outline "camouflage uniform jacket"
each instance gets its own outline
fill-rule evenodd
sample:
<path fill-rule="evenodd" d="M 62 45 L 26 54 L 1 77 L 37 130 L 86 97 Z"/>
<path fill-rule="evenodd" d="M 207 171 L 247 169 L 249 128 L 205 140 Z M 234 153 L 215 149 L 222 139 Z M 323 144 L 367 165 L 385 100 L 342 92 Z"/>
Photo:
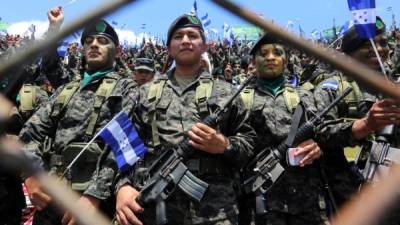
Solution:
<path fill-rule="evenodd" d="M 228 138 L 233 148 L 230 154 L 210 154 L 200 151 L 196 152 L 192 159 L 200 161 L 200 170 L 193 170 L 188 163 L 188 168 L 197 176 L 202 179 L 210 185 L 202 201 L 195 208 L 187 206 L 188 198 L 177 191 L 173 194 L 172 199 L 178 198 L 179 203 L 173 200 L 167 199 L 167 208 L 175 209 L 189 207 L 191 212 L 196 212 L 195 215 L 191 214 L 192 224 L 196 224 L 200 221 L 207 220 L 231 218 L 227 215 L 237 214 L 237 209 L 235 183 L 239 169 L 253 154 L 253 147 L 255 136 L 254 130 L 249 126 L 247 112 L 240 98 L 236 98 L 230 108 L 228 113 L 224 115 L 216 129 Z M 134 110 L 133 115 L 136 126 L 140 135 L 150 150 L 141 162 L 137 163 L 133 172 L 134 176 L 130 178 L 130 182 L 138 189 L 143 185 L 143 179 L 137 179 L 144 176 L 139 172 L 149 166 L 163 152 L 163 147 L 174 146 L 181 142 L 194 124 L 202 121 L 209 113 L 203 113 L 206 115 L 200 115 L 198 105 L 195 100 L 196 87 L 200 84 L 200 79 L 212 79 L 208 72 L 202 72 L 195 80 L 182 90 L 173 76 L 174 69 L 167 74 L 168 78 L 163 89 L 162 96 L 155 107 L 156 113 L 157 126 L 162 148 L 151 148 L 152 144 L 151 116 L 149 116 L 152 104 L 147 100 L 151 83 L 141 86 L 139 92 L 137 103 Z M 227 99 L 233 95 L 234 87 L 225 82 L 214 80 L 212 92 L 207 101 L 208 112 L 214 111 L 222 106 Z M 222 168 L 221 173 L 216 173 L 212 166 Z M 127 182 L 128 178 L 119 181 L 119 186 Z M 201 170 L 210 168 L 210 172 Z"/>
<path fill-rule="evenodd" d="M 345 100 L 340 102 L 336 107 L 329 111 L 326 117 L 328 125 L 323 128 L 320 133 L 322 144 L 326 145 L 326 149 L 330 149 L 332 148 L 337 149 L 350 146 L 354 146 L 361 143 L 354 139 L 351 133 L 351 128 L 353 123 L 353 119 L 358 119 L 365 116 L 374 102 L 378 99 L 376 95 L 356 84 L 355 87 L 359 89 L 360 97 L 362 99 L 358 99 L 353 103 Z M 314 95 L 318 110 L 321 110 L 331 102 L 339 95 L 340 95 L 338 86 L 343 84 L 337 80 L 342 80 L 350 82 L 352 81 L 351 79 L 346 77 L 341 73 L 336 73 L 334 77 L 322 81 L 314 90 Z M 351 111 L 350 107 L 355 107 Z M 351 94 L 355 93 L 354 89 Z M 334 84 L 332 86 L 328 84 Z M 350 120 L 344 118 L 350 118 Z"/>
<path fill-rule="evenodd" d="M 48 102 L 44 105 L 29 119 L 20 133 L 20 138 L 25 144 L 25 150 L 34 153 L 43 159 L 47 153 L 41 151 L 41 146 L 46 136 L 52 137 L 53 141 L 51 154 L 59 154 L 67 148 L 67 146 L 74 142 L 85 142 L 89 140 L 84 138 L 86 129 L 89 123 L 91 114 L 93 110 L 93 106 L 96 96 L 96 92 L 103 79 L 93 81 L 88 85 L 83 88 L 81 87 L 75 92 L 68 104 L 60 113 L 56 118 L 53 113 L 55 103 L 64 86 L 59 87 L 54 94 L 50 97 Z M 104 102 L 101 107 L 94 131 L 94 135 L 111 120 L 113 116 L 122 110 L 130 111 L 132 106 L 132 98 L 135 93 L 136 84 L 130 79 L 121 79 L 115 72 L 107 73 L 104 78 L 109 78 L 118 79 L 117 83 L 109 96 Z M 116 171 L 113 159 L 107 160 L 106 165 L 102 168 L 97 177 L 91 178 L 98 181 L 91 184 L 85 193 L 100 199 L 105 199 L 111 195 L 111 185 Z"/>
<path fill-rule="evenodd" d="M 15 108 L 15 112 L 11 115 L 7 123 L 8 124 L 6 131 L 9 134 L 18 135 L 22 128 L 25 122 L 32 116 L 34 112 L 38 110 L 40 106 L 41 106 L 47 101 L 49 97 L 46 91 L 44 91 L 41 87 L 34 85 L 33 84 L 31 88 L 36 89 L 32 92 L 36 94 L 28 94 L 32 96 L 32 109 L 28 110 L 29 109 L 23 109 L 22 102 L 24 98 L 28 98 L 31 96 L 22 95 L 22 97 L 20 93 L 18 98 L 17 96 L 17 107 Z"/>
<path fill-rule="evenodd" d="M 328 113 L 325 118 L 325 124 L 319 132 L 320 146 L 324 150 L 323 167 L 327 175 L 328 181 L 331 187 L 336 202 L 339 207 L 346 201 L 352 198 L 353 194 L 357 192 L 362 179 L 347 160 L 344 153 L 344 147 L 349 147 L 363 144 L 352 136 L 352 127 L 354 119 L 358 119 L 364 117 L 367 113 L 372 105 L 377 99 L 375 95 L 362 88 L 356 84 L 355 87 L 360 90 L 356 101 L 347 99 L 341 102 Z M 335 76 L 321 82 L 314 90 L 314 96 L 318 109 L 321 110 L 331 102 L 340 94 L 338 88 L 341 83 L 337 81 L 342 79 L 352 81 L 341 73 L 337 72 Z M 350 95 L 356 92 L 354 90 Z"/>
<path fill-rule="evenodd" d="M 273 186 L 267 194 L 267 207 L 269 210 L 294 214 L 302 212 L 320 210 L 324 203 L 320 201 L 321 185 L 319 177 L 319 173 L 315 165 L 303 167 L 288 167 L 283 175 Z M 250 117 L 251 125 L 255 130 L 258 137 L 255 151 L 258 152 L 266 148 L 272 148 L 276 147 L 285 140 L 289 132 L 292 121 L 292 115 L 287 108 L 282 88 L 275 96 L 269 92 L 262 89 L 256 85 Z M 299 97 L 305 108 L 315 112 L 316 109 L 313 97 L 311 93 L 300 88 L 296 88 Z"/>

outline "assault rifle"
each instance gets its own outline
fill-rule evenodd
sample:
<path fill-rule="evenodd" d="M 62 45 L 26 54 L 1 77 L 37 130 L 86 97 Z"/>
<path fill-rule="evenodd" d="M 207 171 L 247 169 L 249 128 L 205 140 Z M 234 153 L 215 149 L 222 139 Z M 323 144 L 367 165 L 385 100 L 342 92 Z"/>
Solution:
<path fill-rule="evenodd" d="M 379 178 L 375 176 L 377 172 L 384 176 L 384 175 L 389 173 L 389 168 L 392 163 L 400 163 L 400 149 L 392 147 L 391 148 L 391 144 L 393 140 L 395 127 L 394 125 L 388 125 L 381 131 L 376 134 L 374 141 L 367 141 L 362 147 L 360 152 L 356 158 L 355 162 L 357 166 L 361 171 L 362 175 L 366 182 L 370 183 L 379 179 Z"/>
<path fill-rule="evenodd" d="M 265 205 L 264 193 L 269 190 L 282 174 L 284 170 L 285 161 L 288 149 L 296 146 L 302 142 L 315 136 L 316 127 L 323 122 L 323 117 L 336 105 L 353 90 L 349 87 L 322 111 L 318 113 L 310 119 L 306 121 L 297 129 L 303 114 L 303 109 L 301 105 L 296 108 L 290 132 L 287 138 L 275 149 L 266 148 L 256 155 L 254 159 L 247 165 L 247 171 L 250 172 L 250 176 L 244 181 L 243 186 L 245 193 L 255 193 L 256 199 L 256 214 L 261 215 L 267 212 Z"/>
<path fill-rule="evenodd" d="M 166 212 L 165 201 L 174 191 L 177 187 L 194 201 L 200 202 L 208 187 L 207 183 L 201 180 L 192 174 L 184 163 L 184 161 L 194 154 L 197 150 L 192 147 L 189 143 L 189 137 L 185 137 L 183 141 L 174 147 L 167 150 L 150 166 L 148 171 L 149 179 L 145 182 L 145 186 L 141 190 L 138 199 L 138 203 L 143 206 L 147 206 L 150 204 L 156 204 L 156 208 L 157 224 L 162 225 L 168 223 Z M 229 110 L 229 107 L 233 101 L 240 93 L 256 76 L 252 75 L 243 83 L 229 100 L 225 104 L 203 120 L 202 123 L 211 127 L 215 128 L 224 114 Z"/>

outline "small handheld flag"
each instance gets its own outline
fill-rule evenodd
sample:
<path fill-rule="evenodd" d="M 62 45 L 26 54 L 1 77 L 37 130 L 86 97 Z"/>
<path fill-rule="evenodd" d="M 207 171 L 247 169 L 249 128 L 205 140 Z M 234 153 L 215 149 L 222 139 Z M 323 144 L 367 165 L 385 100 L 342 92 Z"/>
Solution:
<path fill-rule="evenodd" d="M 210 25 L 211 24 L 211 20 L 208 16 L 208 13 L 206 13 L 205 16 L 201 17 L 201 21 L 202 21 L 204 27 L 206 27 Z"/>
<path fill-rule="evenodd" d="M 147 149 L 138 134 L 135 128 L 128 117 L 125 112 L 120 112 L 99 132 L 99 136 L 101 136 L 106 143 L 110 146 L 115 156 L 118 167 L 120 171 L 124 171 L 136 163 L 147 151 Z"/>
<path fill-rule="evenodd" d="M 353 22 L 358 34 L 362 38 L 370 39 L 375 37 L 375 25 L 376 21 L 375 4 L 375 0 L 348 0 L 348 5 L 350 10 L 352 14 Z"/>
<path fill-rule="evenodd" d="M 57 52 L 59 57 L 65 57 L 67 53 L 69 43 L 65 41 L 64 40 L 58 48 L 57 47 Z"/>
<path fill-rule="evenodd" d="M 194 1 L 191 9 L 191 13 L 192 13 L 197 15 L 197 1 L 195 0 Z"/>

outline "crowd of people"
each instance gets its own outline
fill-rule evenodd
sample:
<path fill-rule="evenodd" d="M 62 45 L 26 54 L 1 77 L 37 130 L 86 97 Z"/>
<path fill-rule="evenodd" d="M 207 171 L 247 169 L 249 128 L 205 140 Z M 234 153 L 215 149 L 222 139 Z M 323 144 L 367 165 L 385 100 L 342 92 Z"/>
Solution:
<path fill-rule="evenodd" d="M 70 43 L 65 56 L 58 56 L 56 47 L 48 49 L 38 58 L 15 71 L 23 74 L 24 82 L 20 90 L 5 94 L 15 100 L 16 105 L 4 129 L 8 136 L 15 135 L 23 144 L 23 150 L 42 170 L 67 180 L 73 190 L 81 194 L 79 201 L 89 210 L 98 209 L 113 219 L 115 224 L 127 225 L 156 224 L 160 211 L 156 203 L 144 204 L 138 200 L 152 175 L 148 170 L 164 152 L 186 140 L 193 151 L 183 162 L 193 174 L 209 185 L 201 201 L 196 202 L 176 187 L 165 203 L 168 224 L 262 225 L 329 224 L 336 211 L 355 196 L 366 181 L 361 168 L 345 156 L 345 148 L 364 145 L 391 125 L 391 147 L 400 148 L 400 100 L 383 96 L 321 61 L 287 45 L 280 39 L 266 32 L 256 41 L 207 41 L 202 24 L 197 15 L 189 13 L 179 16 L 171 24 L 167 32 L 167 41 L 162 43 L 144 42 L 139 46 L 122 47 L 115 29 L 103 19 L 84 28 L 80 43 Z M 259 193 L 244 191 L 242 184 L 247 178 L 249 162 L 260 152 L 266 149 L 275 149 L 291 135 L 293 123 L 304 122 L 323 109 L 349 86 L 353 91 L 326 115 L 313 137 L 291 146 L 290 160 L 282 162 L 285 172 L 267 191 L 261 193 L 264 210 L 260 212 L 256 197 Z M 384 22 L 377 16 L 375 43 L 378 57 L 375 53 L 370 41 L 359 36 L 355 28 L 351 28 L 341 37 L 336 37 L 329 43 L 319 43 L 333 51 L 338 51 L 378 72 L 384 71 L 389 80 L 397 82 L 400 75 L 400 31 L 387 29 Z M 53 198 L 45 191 L 36 177 L 30 174 L 7 174 L 0 182 L 7 184 L 0 187 L 12 193 L 0 198 L 15 204 L 3 206 L 0 202 L 0 224 L 21 224 L 21 214 L 26 200 L 17 187 L 24 183 L 30 202 L 35 209 L 32 224 L 76 224 L 75 218 L 67 211 L 57 209 L 53 203 Z M 127 169 L 119 170 L 109 146 L 100 138 L 89 141 L 121 111 L 129 116 L 148 152 L 138 157 L 138 161 Z M 34 38 L 7 35 L 0 40 L 0 59 L 11 57 L 34 42 Z M 255 75 L 254 79 L 230 105 L 215 127 L 204 124 L 203 120 L 213 112 L 220 110 L 243 82 Z M 49 27 L 46 36 L 60 30 L 65 15 L 59 6 L 48 11 Z M 378 220 L 377 224 L 400 224 L 399 210 L 400 206 L 396 205 Z M 0 81 L 0 90 L 6 91 L 13 73 Z M 298 119 L 294 114 L 300 106 L 305 113 Z M 75 163 L 74 159 L 83 148 L 88 148 Z M 73 166 L 65 173 L 65 168 L 73 161 Z M 382 59 L 384 68 L 380 64 L 378 58 Z"/>

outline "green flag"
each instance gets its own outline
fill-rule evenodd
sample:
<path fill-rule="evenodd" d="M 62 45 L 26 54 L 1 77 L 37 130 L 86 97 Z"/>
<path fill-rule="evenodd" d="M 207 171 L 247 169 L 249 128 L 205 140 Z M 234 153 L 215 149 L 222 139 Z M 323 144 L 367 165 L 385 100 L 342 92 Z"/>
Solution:
<path fill-rule="evenodd" d="M 262 30 L 259 28 L 255 26 L 249 25 L 243 25 L 239 26 L 232 26 L 232 31 L 236 39 L 241 40 L 258 40 L 258 39 L 262 33 Z"/>
<path fill-rule="evenodd" d="M 6 22 L 2 21 L 0 21 L 0 31 L 7 31 L 7 29 L 9 26 L 10 25 Z"/>
<path fill-rule="evenodd" d="M 326 39 L 331 39 L 335 37 L 335 32 L 336 30 L 336 35 L 338 35 L 339 30 L 340 32 L 340 27 L 338 26 L 336 26 L 335 30 L 334 28 L 326 29 L 322 31 L 322 37 Z"/>

